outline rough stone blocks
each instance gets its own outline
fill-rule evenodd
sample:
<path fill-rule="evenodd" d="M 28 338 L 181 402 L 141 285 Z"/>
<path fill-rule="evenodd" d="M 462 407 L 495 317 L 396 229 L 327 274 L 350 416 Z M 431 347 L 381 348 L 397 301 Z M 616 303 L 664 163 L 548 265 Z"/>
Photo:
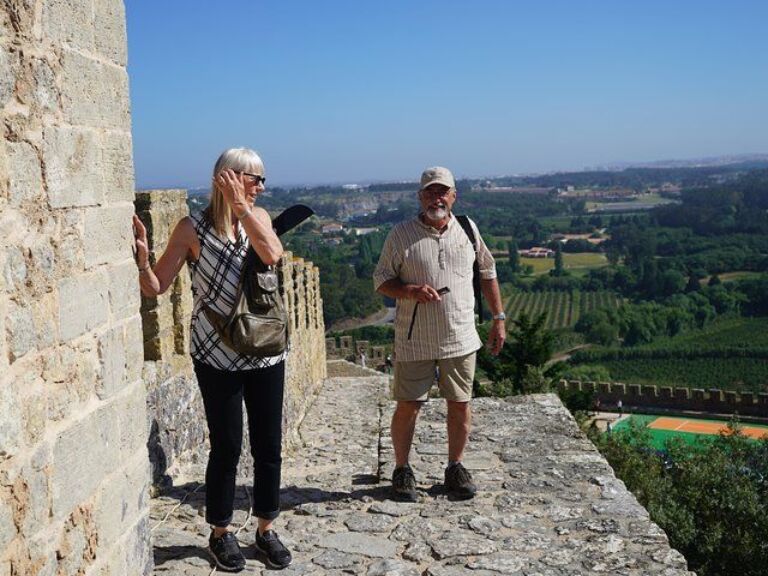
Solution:
<path fill-rule="evenodd" d="M 62 341 L 67 341 L 83 334 L 100 326 L 107 321 L 108 313 L 108 291 L 106 279 L 103 273 L 96 272 L 63 279 L 59 285 L 59 336 Z"/>
<path fill-rule="evenodd" d="M 130 129 L 130 103 L 128 99 L 128 77 L 124 68 L 103 63 L 69 50 L 64 50 L 62 61 L 62 102 L 65 119 L 72 124 L 101 128 L 109 128 L 127 131 Z"/>
<path fill-rule="evenodd" d="M 132 141 L 129 133 L 117 132 L 107 132 L 102 135 L 102 165 L 105 199 L 109 202 L 133 202 L 135 185 L 134 180 L 132 150 Z"/>
<path fill-rule="evenodd" d="M 120 203 L 101 208 L 90 208 L 85 211 L 84 224 L 84 253 L 86 269 L 101 264 L 119 262 L 131 257 L 130 248 L 132 241 L 132 227 L 131 220 L 133 213 L 133 206 L 129 203 Z"/>
<path fill-rule="evenodd" d="M 16 453 L 20 445 L 22 425 L 21 424 L 21 412 L 13 385 L 10 379 L 3 379 L 0 383 L 0 462 Z"/>
<path fill-rule="evenodd" d="M 133 260 L 128 260 L 119 265 L 114 266 L 108 271 L 109 286 L 108 290 L 109 296 L 110 311 L 113 320 L 120 320 L 131 317 L 137 314 L 141 303 L 140 298 L 140 293 L 137 288 L 138 284 L 138 277 L 137 266 Z"/>
<path fill-rule="evenodd" d="M 99 140 L 95 132 L 83 128 L 49 126 L 44 132 L 43 155 L 45 174 L 48 185 L 49 201 L 52 208 L 63 208 L 100 204 L 103 199 L 103 181 L 100 168 L 101 158 Z"/>
<path fill-rule="evenodd" d="M 62 518 L 78 505 L 90 498 L 107 475 L 115 469 L 120 461 L 118 420 L 115 405 L 111 404 L 92 413 L 63 432 L 58 436 L 53 451 L 54 456 L 52 482 L 53 488 L 53 513 L 55 518 Z"/>
<path fill-rule="evenodd" d="M 126 383 L 127 361 L 126 356 L 125 335 L 123 326 L 116 326 L 108 330 L 99 338 L 98 346 L 101 369 L 100 385 L 97 389 L 98 396 L 103 399 L 108 398 L 121 391 Z"/>
<path fill-rule="evenodd" d="M 14 63 L 15 58 L 8 50 L 5 46 L 0 44 L 0 108 L 1 110 L 13 95 L 15 82 Z"/>
<path fill-rule="evenodd" d="M 17 207 L 26 202 L 39 201 L 43 196 L 43 185 L 41 163 L 36 151 L 30 144 L 23 142 L 11 142 L 6 145 L 9 174 L 9 193 L 11 206 Z"/>
<path fill-rule="evenodd" d="M 99 53 L 124 67 L 127 61 L 125 13 L 123 2 L 118 0 L 99 0 L 93 4 L 95 10 L 94 17 L 95 50 Z"/>
<path fill-rule="evenodd" d="M 148 471 L 149 463 L 143 454 L 141 457 L 131 459 L 128 466 L 123 470 L 119 471 L 113 481 L 105 482 L 100 488 L 95 502 L 94 513 L 99 535 L 99 545 L 101 549 L 107 549 L 129 531 L 143 513 L 148 503 L 148 483 L 149 475 Z"/>
<path fill-rule="evenodd" d="M 147 403 L 146 392 L 143 382 L 133 383 L 129 394 L 116 400 L 115 405 L 116 417 L 119 427 L 119 434 L 118 445 L 114 448 L 122 454 L 135 454 L 139 453 L 146 455 L 145 447 L 149 436 L 148 420 L 144 417 Z"/>
<path fill-rule="evenodd" d="M 11 363 L 19 359 L 35 347 L 35 333 L 32 312 L 32 308 L 28 306 L 19 305 L 10 300 L 7 307 L 7 316 L 5 320 L 6 328 L 8 352 L 8 358 Z"/>
<path fill-rule="evenodd" d="M 94 43 L 94 32 L 92 6 L 90 2 L 74 2 L 70 0 L 44 0 L 42 8 L 42 23 L 43 35 L 45 39 L 55 44 L 65 44 L 77 49 L 91 51 Z"/>

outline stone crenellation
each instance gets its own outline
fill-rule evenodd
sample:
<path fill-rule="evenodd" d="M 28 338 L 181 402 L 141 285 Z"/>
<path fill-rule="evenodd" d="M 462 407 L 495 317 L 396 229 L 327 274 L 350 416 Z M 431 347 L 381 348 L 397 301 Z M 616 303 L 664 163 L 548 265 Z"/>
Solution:
<path fill-rule="evenodd" d="M 356 340 L 351 336 L 342 336 L 338 337 L 325 337 L 325 344 L 326 353 L 329 358 L 342 359 L 355 362 L 359 361 L 359 355 L 361 351 L 365 352 L 367 367 L 379 370 L 384 371 L 386 367 L 385 362 L 386 356 L 392 353 L 392 346 L 379 345 L 375 345 L 366 340 Z"/>
<path fill-rule="evenodd" d="M 152 567 L 148 522 L 149 518 L 146 395 L 141 373 L 142 348 L 137 271 L 131 253 L 134 186 L 124 7 L 121 0 L 26 0 L 0 3 L 0 103 L 3 137 L 0 141 L 0 340 L 0 575 L 36 574 L 148 574 Z"/>
<path fill-rule="evenodd" d="M 184 267 L 167 293 L 154 298 L 142 297 L 141 313 L 143 326 L 144 354 L 143 376 L 147 386 L 150 427 L 149 447 L 153 481 L 161 484 L 175 467 L 189 461 L 205 459 L 206 426 L 204 412 L 189 354 L 189 331 L 193 308 L 190 274 Z M 311 263 L 295 257 L 288 251 L 277 266 L 281 290 L 288 315 L 291 352 L 286 364 L 286 385 L 283 427 L 287 451 L 292 448 L 298 437 L 298 427 L 326 375 L 326 364 L 322 302 L 319 291 L 319 270 Z M 189 214 L 186 190 L 152 190 L 136 193 L 136 211 L 146 228 L 150 249 L 150 263 L 154 263 L 165 248 L 176 223 Z M 247 434 L 244 441 L 241 469 L 246 470 L 251 464 Z"/>
<path fill-rule="evenodd" d="M 557 388 L 562 391 L 580 391 L 592 393 L 602 406 L 608 407 L 621 399 L 623 406 L 642 408 L 657 408 L 669 410 L 692 411 L 726 415 L 735 414 L 742 416 L 764 418 L 768 417 L 768 393 L 725 391 L 718 389 L 691 389 L 684 387 L 659 387 L 652 385 L 644 385 L 602 382 L 560 380 Z"/>

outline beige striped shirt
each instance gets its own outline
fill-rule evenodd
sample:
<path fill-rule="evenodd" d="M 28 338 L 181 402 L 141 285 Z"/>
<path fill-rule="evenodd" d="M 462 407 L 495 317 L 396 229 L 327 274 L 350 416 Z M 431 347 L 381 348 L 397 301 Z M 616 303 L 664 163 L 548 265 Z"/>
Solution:
<path fill-rule="evenodd" d="M 441 296 L 440 302 L 419 303 L 411 337 L 407 338 L 416 300 L 397 298 L 395 324 L 395 355 L 397 361 L 408 361 L 450 358 L 465 355 L 478 350 L 482 345 L 475 326 L 474 295 L 472 285 L 474 250 L 468 237 L 456 219 L 452 215 L 447 227 L 442 233 L 422 222 L 418 217 L 398 224 L 389 233 L 373 276 L 375 289 L 388 280 L 398 278 L 405 284 L 427 284 L 436 289 L 448 287 L 451 291 Z M 495 261 L 481 237 L 475 224 L 470 220 L 478 245 L 478 261 L 482 280 L 496 278 Z"/>

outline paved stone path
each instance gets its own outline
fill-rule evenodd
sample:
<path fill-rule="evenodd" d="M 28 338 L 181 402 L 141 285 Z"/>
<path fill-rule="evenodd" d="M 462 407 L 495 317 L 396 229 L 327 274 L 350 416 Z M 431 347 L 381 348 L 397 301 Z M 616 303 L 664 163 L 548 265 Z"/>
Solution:
<path fill-rule="evenodd" d="M 669 547 L 667 539 L 582 434 L 555 395 L 517 397 L 510 400 L 484 399 L 474 400 L 474 424 L 466 463 L 481 490 L 472 501 L 451 501 L 441 487 L 446 456 L 444 402 L 433 399 L 421 412 L 412 460 L 420 490 L 419 503 L 400 503 L 387 499 L 392 457 L 387 427 L 393 406 L 386 399 L 388 381 L 381 376 L 331 377 L 302 425 L 303 449 L 284 460 L 283 511 L 276 530 L 294 553 L 294 564 L 282 572 L 286 575 L 449 576 L 497 576 L 501 574 L 553 576 L 587 574 L 680 576 L 688 574 L 683 557 Z M 206 575 L 215 573 L 205 548 L 209 531 L 203 516 L 204 487 L 195 481 L 204 478 L 200 465 L 191 467 L 175 479 L 176 485 L 152 501 L 152 529 L 156 575 Z M 248 522 L 237 535 L 248 559 L 246 574 L 268 573 L 252 546 L 256 522 Z M 235 523 L 242 524 L 248 520 L 249 480 L 240 478 Z"/>

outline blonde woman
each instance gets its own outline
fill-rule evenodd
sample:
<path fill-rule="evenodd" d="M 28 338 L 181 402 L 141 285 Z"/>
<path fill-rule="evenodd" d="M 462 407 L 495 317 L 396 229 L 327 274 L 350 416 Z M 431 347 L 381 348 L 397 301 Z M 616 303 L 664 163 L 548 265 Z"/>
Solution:
<path fill-rule="evenodd" d="M 206 519 L 212 528 L 209 540 L 209 549 L 218 567 L 228 571 L 241 571 L 246 565 L 234 533 L 230 529 L 233 513 L 236 472 L 241 450 L 243 429 L 242 406 L 244 401 L 248 415 L 250 445 L 254 461 L 253 514 L 259 519 L 255 547 L 265 555 L 267 565 L 281 569 L 291 563 L 291 555 L 273 529 L 273 521 L 278 517 L 281 468 L 281 431 L 285 353 L 271 357 L 255 357 L 238 354 L 223 343 L 205 313 L 205 306 L 226 317 L 234 303 L 242 265 L 249 243 L 264 263 L 269 265 L 277 263 L 283 252 L 281 242 L 273 230 L 268 212 L 253 203 L 265 188 L 264 165 L 257 153 L 246 148 L 232 148 L 222 153 L 215 164 L 209 206 L 198 216 L 184 218 L 175 227 L 165 251 L 153 268 L 149 263 L 146 231 L 138 217 L 134 216 L 135 242 L 141 290 L 145 296 L 153 297 L 166 291 L 186 261 L 191 271 L 194 305 L 192 317 L 190 350 L 205 409 L 210 439 L 210 450 L 206 473 Z"/>

